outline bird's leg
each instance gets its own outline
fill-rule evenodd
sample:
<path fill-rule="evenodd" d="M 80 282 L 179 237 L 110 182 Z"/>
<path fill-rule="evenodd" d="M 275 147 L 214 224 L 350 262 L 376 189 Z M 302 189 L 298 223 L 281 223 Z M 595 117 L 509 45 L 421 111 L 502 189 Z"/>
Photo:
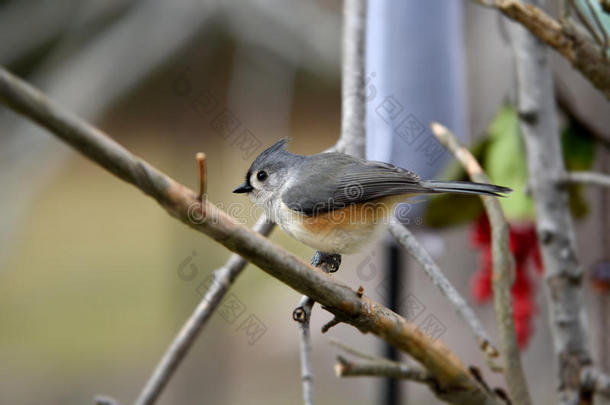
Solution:
<path fill-rule="evenodd" d="M 332 273 L 337 272 L 339 268 L 341 263 L 341 254 L 335 254 L 325 253 L 317 250 L 311 260 L 311 264 L 316 267 L 318 267 L 328 273 Z"/>
<path fill-rule="evenodd" d="M 316 251 L 312 257 L 310 263 L 314 266 L 320 268 L 327 273 L 334 273 L 339 269 L 341 262 L 341 254 L 332 254 L 319 251 Z M 296 307 L 293 312 L 293 319 L 300 323 L 308 322 L 313 305 L 315 301 L 307 296 L 303 296 Z"/>

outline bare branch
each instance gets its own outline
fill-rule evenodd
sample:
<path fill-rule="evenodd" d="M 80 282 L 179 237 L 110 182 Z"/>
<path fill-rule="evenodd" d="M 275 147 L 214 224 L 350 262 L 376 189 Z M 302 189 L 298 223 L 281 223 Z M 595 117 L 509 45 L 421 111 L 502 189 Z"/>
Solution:
<path fill-rule="evenodd" d="M 373 333 L 414 358 L 439 382 L 438 397 L 456 404 L 488 404 L 497 402 L 496 396 L 471 375 L 465 366 L 444 343 L 427 335 L 416 326 L 387 308 L 365 296 L 360 297 L 356 291 L 333 279 L 321 270 L 313 267 L 259 234 L 237 223 L 208 200 L 198 201 L 196 193 L 165 175 L 146 162 L 136 157 L 99 130 L 56 105 L 41 93 L 3 69 L 0 69 L 0 101 L 15 111 L 28 117 L 48 129 L 59 138 L 120 178 L 132 184 L 157 201 L 172 216 L 196 230 L 202 232 L 261 268 L 265 272 L 318 302 L 339 319 L 354 326 L 364 333 Z"/>
<path fill-rule="evenodd" d="M 434 381 L 430 375 L 424 370 L 416 367 L 412 367 L 407 364 L 387 361 L 368 361 L 352 362 L 341 356 L 337 356 L 337 362 L 335 366 L 335 372 L 338 377 L 353 377 L 368 376 L 385 377 L 401 379 L 405 379 L 430 385 L 434 385 Z"/>
<path fill-rule="evenodd" d="M 353 347 L 336 339 L 331 339 L 331 343 L 346 352 L 364 360 L 356 363 L 349 361 L 343 356 L 337 356 L 337 362 L 335 366 L 335 372 L 338 377 L 369 376 L 386 377 L 404 379 L 420 382 L 430 385 L 433 390 L 435 389 L 435 383 L 433 378 L 423 369 L 369 354 Z"/>
<path fill-rule="evenodd" d="M 532 403 L 530 397 L 520 358 L 520 354 L 515 331 L 510 291 L 514 274 L 514 263 L 509 247 L 509 228 L 497 197 L 487 196 L 480 196 L 484 204 L 487 215 L 489 219 L 492 233 L 493 278 L 494 306 L 499 330 L 500 346 L 504 368 L 504 372 L 511 398 L 514 403 L 526 405 Z M 431 130 L 437 138 L 456 158 L 464 166 L 472 181 L 483 183 L 491 183 L 479 164 L 466 147 L 460 144 L 456 136 L 443 126 L 437 123 L 431 123 Z"/>
<path fill-rule="evenodd" d="M 310 326 L 310 321 L 312 309 L 316 301 L 305 295 L 301 297 L 297 306 L 293 312 L 293 319 L 299 324 L 300 338 L 300 351 L 301 375 L 303 390 L 304 405 L 314 405 L 313 372 Z M 332 272 L 334 264 L 338 266 L 340 262 L 331 264 L 324 261 L 322 252 L 317 251 L 311 259 L 311 264 L 321 269 L 327 273 Z M 334 271 L 338 270 L 337 266 Z"/>
<path fill-rule="evenodd" d="M 200 152 L 196 154 L 196 159 L 198 167 L 199 181 L 199 199 L 203 198 L 206 194 L 207 184 L 206 161 L 205 163 L 206 156 L 205 153 Z"/>
<path fill-rule="evenodd" d="M 400 245 L 407 250 L 414 259 L 421 264 L 426 274 L 440 291 L 447 299 L 454 309 L 463 319 L 477 340 L 478 344 L 488 358 L 493 358 L 498 356 L 498 350 L 491 344 L 491 339 L 478 318 L 466 301 L 449 281 L 445 276 L 429 254 L 417 240 L 413 234 L 394 217 L 389 224 L 389 229 L 392 234 Z"/>
<path fill-rule="evenodd" d="M 307 296 L 303 295 L 297 307 L 293 312 L 293 318 L 298 324 L 299 330 L 300 352 L 301 376 L 303 391 L 303 403 L 306 405 L 314 405 L 314 399 L 313 372 L 310 326 L 310 322 L 311 312 L 315 301 Z M 301 316 L 296 315 L 301 313 Z"/>
<path fill-rule="evenodd" d="M 562 185 L 569 184 L 579 183 L 583 184 L 599 186 L 604 187 L 610 187 L 610 175 L 595 172 L 579 171 L 565 173 L 558 178 L 558 183 Z"/>
<path fill-rule="evenodd" d="M 518 108 L 521 132 L 525 144 L 528 163 L 529 182 L 535 203 L 537 235 L 543 257 L 546 294 L 550 317 L 552 339 L 558 366 L 558 385 L 560 404 L 570 404 L 579 402 L 581 369 L 591 363 L 585 326 L 581 285 L 584 272 L 576 257 L 574 229 L 569 207 L 567 191 L 556 186 L 556 179 L 564 176 L 565 170 L 559 137 L 559 128 L 554 95 L 552 73 L 548 52 L 544 45 L 528 32 L 517 26 L 509 28 L 517 75 Z"/>

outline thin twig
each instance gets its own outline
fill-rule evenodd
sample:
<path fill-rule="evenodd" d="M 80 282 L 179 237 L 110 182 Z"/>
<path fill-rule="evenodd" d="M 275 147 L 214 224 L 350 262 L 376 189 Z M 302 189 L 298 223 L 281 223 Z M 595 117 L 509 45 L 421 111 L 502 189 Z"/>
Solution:
<path fill-rule="evenodd" d="M 422 265 L 422 267 L 426 274 L 465 322 L 477 340 L 480 347 L 484 352 L 486 357 L 498 357 L 498 350 L 491 344 L 491 339 L 480 321 L 472 309 L 464 298 L 460 294 L 442 272 L 439 267 L 422 245 L 418 241 L 412 233 L 395 218 L 392 219 L 388 227 L 391 233 L 402 247 L 406 249 L 413 258 Z"/>
<path fill-rule="evenodd" d="M 459 359 L 441 340 L 429 337 L 416 326 L 387 308 L 365 296 L 358 297 L 357 292 L 303 261 L 263 236 L 239 224 L 208 200 L 198 201 L 198 194 L 165 175 L 146 162 L 136 157 L 101 131 L 55 104 L 43 94 L 0 67 L 0 102 L 46 128 L 63 141 L 118 177 L 135 186 L 154 199 L 172 216 L 194 229 L 205 234 L 256 265 L 262 270 L 294 289 L 312 298 L 344 322 L 354 326 L 364 333 L 370 332 L 415 358 L 438 381 L 438 391 L 434 392 L 439 398 L 457 404 L 487 404 L 500 402 L 496 395 L 486 390 Z"/>
<path fill-rule="evenodd" d="M 348 361 L 345 357 L 338 355 L 335 367 L 335 372 L 338 377 L 357 377 L 366 376 L 385 377 L 401 379 L 406 379 L 412 381 L 428 384 L 433 384 L 433 380 L 429 374 L 424 370 L 417 367 L 413 367 L 403 363 L 392 362 L 362 361 L 358 362 Z"/>
<path fill-rule="evenodd" d="M 298 324 L 299 329 L 300 351 L 301 376 L 303 391 L 303 400 L 305 405 L 314 405 L 313 369 L 310 324 L 311 312 L 316 301 L 303 294 L 297 306 L 293 311 L 293 318 Z M 317 265 L 328 273 L 326 267 L 321 263 L 313 260 L 318 256 L 314 255 L 312 259 L 312 265 Z"/>
<path fill-rule="evenodd" d="M 310 325 L 311 312 L 315 303 L 315 300 L 303 294 L 297 306 L 293 311 L 293 319 L 299 324 L 301 373 L 304 403 L 306 405 L 314 405 L 313 372 Z M 311 265 L 321 269 L 327 274 L 337 271 L 340 265 L 340 260 L 329 261 L 322 252 L 316 251 L 310 261 Z M 325 333 L 324 326 L 321 333 Z"/>
<path fill-rule="evenodd" d="M 314 396 L 313 374 L 312 353 L 310 325 L 311 311 L 315 301 L 307 296 L 303 296 L 298 306 L 303 312 L 303 317 L 301 321 L 297 321 L 299 330 L 300 352 L 301 377 L 303 392 L 303 403 L 306 405 L 312 405 L 315 403 Z M 293 318 L 296 318 L 293 311 Z"/>
<path fill-rule="evenodd" d="M 202 152 L 196 153 L 196 160 L 198 165 L 199 183 L 199 199 L 203 198 L 206 194 L 207 186 L 206 160 L 206 155 Z"/>
<path fill-rule="evenodd" d="M 364 360 L 357 363 L 349 361 L 341 355 L 336 358 L 338 362 L 335 366 L 335 372 L 338 377 L 358 376 L 379 376 L 384 377 L 408 379 L 429 384 L 433 383 L 433 378 L 423 369 L 377 356 L 366 353 L 337 339 L 331 338 L 330 342 L 347 353 Z"/>
<path fill-rule="evenodd" d="M 194 343 L 197 337 L 236 279 L 246 266 L 248 262 L 237 254 L 233 254 L 224 265 L 213 272 L 213 281 L 199 304 L 178 333 L 159 362 L 151 376 L 135 402 L 138 405 L 149 405 L 155 403 L 172 376 Z M 265 217 L 261 217 L 252 229 L 263 235 L 269 235 L 273 228 L 273 223 L 267 221 Z"/>
<path fill-rule="evenodd" d="M 583 184 L 599 186 L 604 187 L 610 187 L 610 175 L 605 174 L 596 172 L 580 171 L 575 171 L 571 172 L 568 172 L 558 178 L 558 183 L 562 185 L 569 184 Z"/>
<path fill-rule="evenodd" d="M 504 373 L 511 398 L 514 403 L 526 405 L 531 403 L 530 395 L 521 362 L 519 349 L 516 337 L 510 291 L 514 274 L 514 262 L 509 246 L 509 228 L 497 197 L 481 196 L 490 223 L 492 235 L 493 279 L 494 305 L 499 332 L 500 346 L 504 368 Z M 460 143 L 456 136 L 439 123 L 431 123 L 432 131 L 441 144 L 447 148 L 465 168 L 473 182 L 490 183 L 489 179 L 468 149 Z"/>
<path fill-rule="evenodd" d="M 332 319 L 322 326 L 321 331 L 323 333 L 325 333 L 333 327 L 341 323 L 341 321 L 339 318 L 335 317 L 332 318 Z"/>

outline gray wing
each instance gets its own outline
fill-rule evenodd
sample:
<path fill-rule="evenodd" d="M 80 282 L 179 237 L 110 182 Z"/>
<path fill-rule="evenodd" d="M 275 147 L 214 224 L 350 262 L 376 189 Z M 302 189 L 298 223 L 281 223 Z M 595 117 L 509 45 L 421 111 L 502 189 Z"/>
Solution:
<path fill-rule="evenodd" d="M 290 208 L 308 215 L 335 210 L 350 205 L 369 201 L 386 196 L 408 193 L 426 192 L 427 188 L 421 184 L 418 176 L 414 173 L 387 163 L 368 161 L 337 153 L 325 153 L 310 156 L 298 165 L 296 180 L 289 183 L 282 195 L 282 201 Z"/>

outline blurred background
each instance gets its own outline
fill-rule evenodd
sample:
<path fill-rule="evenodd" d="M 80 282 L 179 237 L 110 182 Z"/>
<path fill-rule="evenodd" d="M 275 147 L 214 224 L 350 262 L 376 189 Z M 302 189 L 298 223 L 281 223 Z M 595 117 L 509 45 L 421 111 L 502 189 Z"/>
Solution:
<path fill-rule="evenodd" d="M 257 154 L 280 137 L 291 136 L 290 151 L 310 155 L 332 146 L 339 136 L 341 119 L 341 1 L 254 0 L 250 1 L 138 0 L 79 1 L 73 0 L 0 0 L 0 63 L 35 85 L 69 109 L 94 123 L 124 146 L 180 182 L 194 188 L 198 182 L 194 154 L 201 151 L 207 154 L 209 199 L 250 227 L 260 214 L 243 197 L 231 193 Z M 126 404 L 135 398 L 179 328 L 200 301 L 207 277 L 229 257 L 227 249 L 169 217 L 156 203 L 74 152 L 49 134 L 0 107 L 0 318 L 0 404 L 90 404 L 96 394 L 107 394 Z M 436 6 L 401 10 L 418 20 L 443 18 L 441 26 L 396 21 L 390 5 L 369 11 L 368 70 L 368 114 L 378 113 L 390 95 L 397 101 L 419 135 L 432 119 L 443 121 L 474 147 L 495 182 L 515 188 L 505 207 L 512 224 L 519 283 L 513 291 L 524 364 L 535 404 L 554 402 L 552 360 L 540 274 L 532 233 L 532 209 L 526 193 L 524 162 L 513 103 L 515 82 L 505 22 L 498 14 L 467 1 L 437 0 L 425 2 Z M 248 266 L 227 296 L 240 310 L 236 312 L 216 312 L 159 401 L 163 404 L 293 404 L 302 402 L 297 328 L 290 315 L 300 295 L 253 266 Z M 479 201 L 436 199 L 405 217 L 456 287 L 469 299 L 494 337 L 495 319 L 487 295 L 485 225 Z M 568 167 L 609 169 L 610 104 L 562 59 L 552 55 Z M 329 344 L 331 336 L 371 353 L 381 353 L 381 341 L 341 324 L 323 335 L 318 330 L 331 316 L 316 306 L 312 321 L 316 399 L 319 404 L 379 404 L 383 382 L 375 378 L 336 379 L 333 369 L 337 349 Z M 487 370 L 473 337 L 426 276 L 404 256 L 400 304 L 416 310 L 408 315 L 416 324 L 430 318 L 439 325 L 439 336 L 467 363 L 481 367 L 493 385 L 502 381 Z M 599 189 L 573 189 L 580 261 L 590 270 L 609 258 L 603 247 L 610 207 Z M 346 256 L 336 277 L 352 286 L 362 285 L 374 300 L 387 300 L 385 239 L 360 254 Z M 377 132 L 369 119 L 368 154 L 413 169 L 407 154 L 415 148 L 394 130 L 402 121 Z M 608 299 L 586 278 L 589 329 L 596 354 L 604 351 Z M 459 178 L 463 175 L 448 156 L 425 164 L 426 176 Z M 405 404 L 437 403 L 426 388 L 404 383 L 400 394 Z M 314 252 L 275 229 L 270 239 L 306 260 Z M 385 72 L 393 57 L 402 57 L 406 66 L 420 65 L 390 80 Z M 434 51 L 423 54 L 427 41 L 449 41 L 437 31 L 453 32 L 451 46 L 428 45 Z M 244 325 L 255 318 L 264 331 L 253 336 Z M 444 91 L 452 95 L 450 106 L 435 112 Z M 397 155 L 387 154 L 397 145 L 406 150 Z M 416 87 L 408 83 L 441 83 Z M 445 62 L 434 62 L 445 53 Z M 435 14 L 445 8 L 444 18 Z"/>

